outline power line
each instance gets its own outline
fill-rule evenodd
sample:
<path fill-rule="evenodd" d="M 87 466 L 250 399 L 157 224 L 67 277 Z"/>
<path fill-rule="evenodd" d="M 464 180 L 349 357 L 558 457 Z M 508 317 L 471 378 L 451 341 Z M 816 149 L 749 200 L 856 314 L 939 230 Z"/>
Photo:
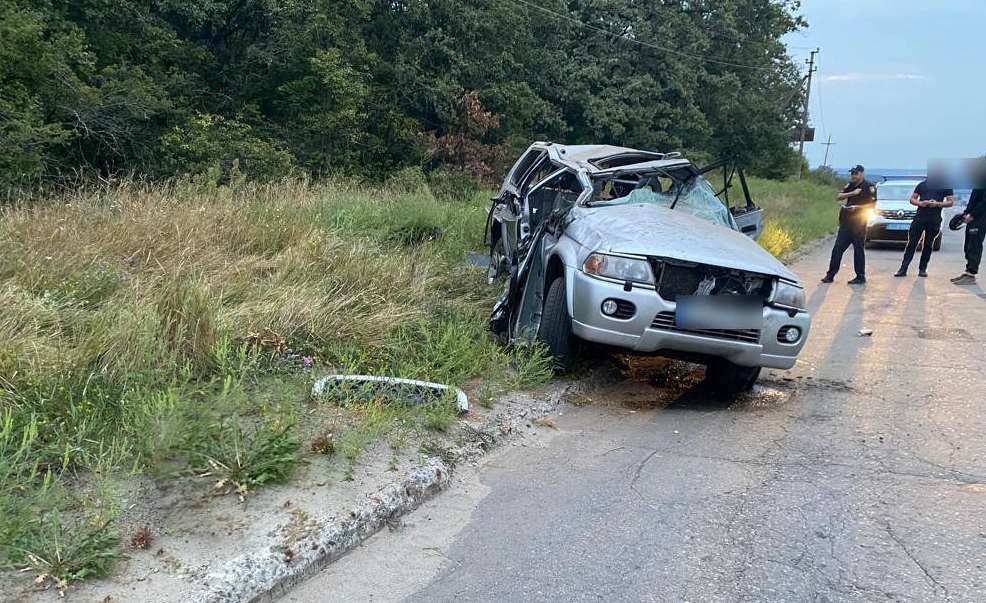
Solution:
<path fill-rule="evenodd" d="M 822 129 L 825 134 L 829 133 L 825 122 L 822 95 L 823 82 L 824 78 L 819 78 L 817 84 L 817 92 L 816 97 Z"/>
<path fill-rule="evenodd" d="M 524 0 L 508 0 L 511 2 L 518 3 L 576 24 L 581 27 L 601 33 L 611 37 L 620 39 L 663 52 L 699 61 L 733 67 L 762 71 L 774 71 L 774 67 L 766 67 L 725 61 L 688 53 L 654 44 L 633 38 L 626 37 L 625 34 L 620 34 L 587 24 L 574 17 L 553 11 Z"/>

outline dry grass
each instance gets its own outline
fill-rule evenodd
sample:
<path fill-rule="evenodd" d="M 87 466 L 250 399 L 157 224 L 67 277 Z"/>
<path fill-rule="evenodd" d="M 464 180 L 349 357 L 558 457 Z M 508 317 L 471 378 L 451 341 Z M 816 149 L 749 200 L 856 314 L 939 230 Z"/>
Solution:
<path fill-rule="evenodd" d="M 18 452 L 0 464 L 0 563 L 27 563 L 28 554 L 42 546 L 41 509 L 76 507 L 70 488 L 53 487 L 82 472 L 203 470 L 194 460 L 207 457 L 251 488 L 288 477 L 300 451 L 310 451 L 322 425 L 291 428 L 305 403 L 305 392 L 316 372 L 338 371 L 381 373 L 457 384 L 475 377 L 504 382 L 545 379 L 544 359 L 502 350 L 485 331 L 485 317 L 496 290 L 486 286 L 482 272 L 462 267 L 463 252 L 480 247 L 487 200 L 482 197 L 440 203 L 426 190 L 367 188 L 345 181 L 321 183 L 290 181 L 269 185 L 242 184 L 236 188 L 202 188 L 185 183 L 145 186 L 131 183 L 0 209 L 0 400 L 6 427 L 0 431 L 0 450 Z M 385 437 L 395 419 L 428 430 L 444 430 L 455 415 L 450 407 L 353 414 L 340 436 L 350 463 L 373 438 Z M 266 430 L 277 438 L 238 437 Z M 43 506 L 30 502 L 44 495 Z"/>
<path fill-rule="evenodd" d="M 435 282 L 435 261 L 427 255 L 387 254 L 368 242 L 350 239 L 316 224 L 317 215 L 327 201 L 312 187 L 293 184 L 281 190 L 266 187 L 236 195 L 162 189 L 124 188 L 87 198 L 6 212 L 0 225 L 0 299 L 8 310 L 0 323 L 0 337 L 13 343 L 0 359 L 0 374 L 24 377 L 42 371 L 79 368 L 117 380 L 144 366 L 187 364 L 197 371 L 209 371 L 218 339 L 227 336 L 237 340 L 266 327 L 304 347 L 318 348 L 336 340 L 382 342 L 393 325 L 421 316 L 422 303 Z"/>

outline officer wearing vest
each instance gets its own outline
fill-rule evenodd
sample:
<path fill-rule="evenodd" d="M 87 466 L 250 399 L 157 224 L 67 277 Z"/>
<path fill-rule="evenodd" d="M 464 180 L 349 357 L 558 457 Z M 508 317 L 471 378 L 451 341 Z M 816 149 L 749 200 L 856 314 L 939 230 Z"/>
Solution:
<path fill-rule="evenodd" d="M 865 285 L 865 255 L 864 246 L 868 209 L 875 207 L 876 202 L 874 185 L 865 179 L 865 172 L 862 165 L 857 165 L 850 170 L 850 180 L 841 193 L 837 195 L 837 200 L 844 202 L 839 218 L 839 228 L 832 251 L 827 274 L 821 279 L 823 283 L 831 283 L 839 270 L 842 258 L 849 246 L 853 245 L 853 257 L 856 276 L 847 283 L 853 285 Z"/>

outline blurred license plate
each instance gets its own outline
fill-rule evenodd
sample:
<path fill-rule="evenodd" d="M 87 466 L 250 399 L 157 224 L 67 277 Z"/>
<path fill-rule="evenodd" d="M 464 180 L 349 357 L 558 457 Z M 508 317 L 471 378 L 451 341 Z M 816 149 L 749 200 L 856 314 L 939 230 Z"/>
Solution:
<path fill-rule="evenodd" d="M 909 230 L 910 224 L 906 223 L 890 223 L 886 225 L 886 230 Z"/>
<path fill-rule="evenodd" d="M 676 326 L 687 329 L 727 329 L 731 330 L 750 329 L 761 329 L 763 324 L 763 298 L 751 296 L 682 296 L 678 295 L 675 317 Z"/>

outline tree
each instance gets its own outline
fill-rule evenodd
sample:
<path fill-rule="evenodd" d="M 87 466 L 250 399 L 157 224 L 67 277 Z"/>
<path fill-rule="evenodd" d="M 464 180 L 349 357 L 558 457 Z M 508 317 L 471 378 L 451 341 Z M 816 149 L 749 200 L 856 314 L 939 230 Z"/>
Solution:
<path fill-rule="evenodd" d="M 59 178 L 59 174 L 94 171 L 164 178 L 186 170 L 199 171 L 236 161 L 249 177 L 267 178 L 290 165 L 317 174 L 332 172 L 376 177 L 410 165 L 449 165 L 484 173 L 498 169 L 495 155 L 543 139 L 572 143 L 605 142 L 667 151 L 682 150 L 737 157 L 761 173 L 783 175 L 793 157 L 786 138 L 798 114 L 791 102 L 801 81 L 780 37 L 802 26 L 795 0 L 666 0 L 644 3 L 627 0 L 549 0 L 535 4 L 504 0 L 85 0 L 3 0 L 0 11 L 0 183 L 21 185 Z M 481 134 L 471 130 L 485 114 L 497 117 Z M 271 162 L 260 161 L 258 153 L 271 153 Z M 428 145 L 420 145 L 422 132 L 429 132 Z"/>

